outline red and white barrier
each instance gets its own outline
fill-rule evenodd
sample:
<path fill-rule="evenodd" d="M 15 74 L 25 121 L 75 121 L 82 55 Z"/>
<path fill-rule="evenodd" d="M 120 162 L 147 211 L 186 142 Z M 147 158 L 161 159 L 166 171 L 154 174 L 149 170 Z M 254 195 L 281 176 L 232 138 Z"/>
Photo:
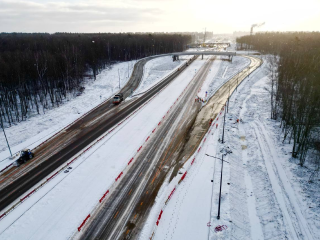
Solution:
<path fill-rule="evenodd" d="M 155 127 L 143 143 L 137 151 L 135 156 L 130 159 L 127 165 L 123 171 L 119 174 L 114 183 L 114 184 L 119 182 L 120 177 L 127 171 L 129 170 L 131 164 L 137 157 L 143 146 L 150 138 L 152 134 L 154 134 L 157 128 L 158 127 Z M 103 203 L 102 202 L 110 191 L 111 190 L 107 190 L 107 192 L 100 198 L 99 203 Z M 92 215 L 94 215 L 99 206 L 98 204 L 91 212 L 92 212 Z M 148 103 L 152 99 L 168 86 L 168 85 L 166 86 L 148 101 Z M 166 117 L 171 110 L 173 106 L 173 104 L 168 111 L 166 115 L 162 118 L 162 120 Z M 183 91 L 182 93 L 184 93 L 189 85 L 190 85 L 192 81 L 190 81 L 190 82 Z M 163 213 L 160 213 L 158 220 L 159 221 L 160 221 L 161 215 Z M 85 223 L 85 221 L 84 221 L 80 229 L 82 228 Z M 160 121 L 157 126 L 161 125 L 162 122 Z M 174 102 L 176 103 L 180 98 L 180 97 Z M 109 188 L 111 189 L 113 186 L 113 185 Z M 171 195 L 172 195 L 174 191 L 173 191 Z M 80 231 L 79 228 L 78 231 Z"/>
<path fill-rule="evenodd" d="M 116 181 L 118 181 L 123 174 L 123 172 L 121 172 L 115 180 Z"/>
<path fill-rule="evenodd" d="M 208 136 L 215 125 L 216 124 L 217 124 L 218 119 L 216 119 L 210 126 L 201 143 L 197 151 L 196 152 L 194 157 L 190 164 L 190 165 L 187 166 L 186 170 L 179 180 L 177 184 L 175 185 L 173 190 L 171 191 L 169 195 L 166 199 L 161 209 L 160 213 L 153 230 L 151 234 L 150 240 L 152 240 L 154 237 L 156 233 L 157 228 L 159 225 L 161 217 L 166 206 L 172 197 L 174 193 L 181 183 L 186 177 L 189 170 L 193 165 L 194 164 L 197 157 L 197 156 L 201 150 L 203 145 L 206 141 Z M 224 110 L 224 108 L 222 108 L 220 112 L 220 115 Z"/>
<path fill-rule="evenodd" d="M 106 196 L 109 192 L 109 191 L 108 189 L 100 199 L 99 202 L 101 203 Z"/>
<path fill-rule="evenodd" d="M 13 163 L 10 164 L 6 166 L 6 167 L 1 170 L 0 169 L 0 173 L 1 173 L 6 170 L 10 167 L 13 166 Z"/>
<path fill-rule="evenodd" d="M 164 210 L 161 210 L 159 215 L 158 218 L 157 222 L 156 223 L 157 227 L 159 224 L 159 222 L 161 218 L 163 211 Z"/>
<path fill-rule="evenodd" d="M 123 120 L 119 123 L 117 124 L 110 130 L 104 135 L 98 139 L 93 143 L 70 161 L 56 172 L 39 185 L 17 202 L 14 204 L 0 216 L 0 221 L 17 207 L 28 198 L 36 192 L 51 180 L 55 177 L 76 160 L 104 138 L 111 133 L 120 125 L 125 121 L 131 117 L 143 107 L 146 105 L 153 99 L 163 90 L 168 86 L 168 85 L 165 87 L 146 102 L 143 105 L 133 112 Z M 65 129 L 72 124 L 73 123 L 71 123 L 63 129 L 61 131 Z M 138 151 L 138 152 L 141 150 L 142 146 L 141 146 Z M 153 132 L 151 133 L 154 133 L 156 128 L 155 128 Z M 50 138 L 45 141 L 45 142 L 49 140 Z M 129 165 L 133 160 L 128 164 Z M 58 133 L 54 134 L 57 135 Z"/>
<path fill-rule="evenodd" d="M 78 228 L 79 233 L 80 232 L 82 227 L 83 227 L 86 222 L 90 217 L 90 213 L 83 221 L 79 227 Z"/>

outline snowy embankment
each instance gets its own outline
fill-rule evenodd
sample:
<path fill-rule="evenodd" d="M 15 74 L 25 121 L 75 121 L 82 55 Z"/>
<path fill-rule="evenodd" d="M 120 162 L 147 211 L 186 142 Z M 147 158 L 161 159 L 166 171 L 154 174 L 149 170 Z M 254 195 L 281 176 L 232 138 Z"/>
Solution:
<path fill-rule="evenodd" d="M 74 233 L 85 218 L 99 202 L 101 198 L 112 185 L 134 155 L 145 140 L 175 101 L 195 75 L 194 69 L 199 69 L 204 64 L 205 60 L 196 60 L 192 65 L 180 74 L 176 79 L 139 111 L 117 128 L 110 134 L 94 146 L 77 160 L 70 165 L 73 168 L 67 173 L 60 173 L 41 189 L 35 193 L 7 216 L 1 220 L 0 231 L 0 239 L 66 239 Z"/>
<path fill-rule="evenodd" d="M 291 145 L 282 143 L 279 123 L 270 119 L 270 96 L 267 90 L 269 88 L 265 65 L 264 65 L 242 83 L 231 97 L 229 111 L 226 115 L 225 144 L 220 144 L 217 139 L 222 137 L 222 124 L 207 140 L 197 155 L 192 171 L 188 172 L 185 178 L 174 192 L 163 213 L 154 239 L 272 239 L 320 239 L 320 207 L 318 203 L 319 195 L 314 189 L 319 189 L 319 183 L 308 184 L 309 175 L 307 169 L 299 167 L 290 156 Z M 171 192 L 174 184 L 182 175 L 178 175 L 171 183 L 166 182 L 161 188 L 141 238 L 147 240 L 151 232 L 149 225 L 155 226 L 162 205 Z M 217 219 L 221 168 L 221 160 L 206 156 L 208 155 L 221 158 L 224 152 L 229 152 L 224 158 L 223 172 L 220 221 Z M 185 167 L 194 159 L 190 158 Z M 237 123 L 237 119 L 241 119 L 243 122 Z"/>
<path fill-rule="evenodd" d="M 66 100 L 63 104 L 56 108 L 49 110 L 44 114 L 42 113 L 39 115 L 35 113 L 26 120 L 5 129 L 12 152 L 12 154 L 24 148 L 33 148 L 53 135 L 61 129 L 110 97 L 119 90 L 119 76 L 121 87 L 122 87 L 126 84 L 133 70 L 134 65 L 136 61 L 128 61 L 130 62 L 117 63 L 104 70 L 98 75 L 96 80 L 90 79 L 86 80 L 84 84 L 85 89 L 81 96 Z M 0 134 L 0 170 L 3 166 L 9 162 L 2 160 L 9 156 L 10 154 L 3 134 Z"/>

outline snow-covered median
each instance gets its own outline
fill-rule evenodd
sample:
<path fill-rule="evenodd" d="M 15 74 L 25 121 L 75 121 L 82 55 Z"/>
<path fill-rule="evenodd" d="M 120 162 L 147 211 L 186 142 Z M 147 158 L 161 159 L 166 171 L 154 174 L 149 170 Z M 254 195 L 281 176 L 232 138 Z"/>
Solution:
<path fill-rule="evenodd" d="M 164 78 L 171 73 L 176 70 L 189 59 L 193 57 L 194 56 L 186 56 L 180 57 L 180 60 L 174 61 L 172 61 L 172 56 L 164 56 L 166 57 L 162 57 L 156 58 L 147 62 L 144 68 L 143 78 L 138 88 L 134 91 L 133 95 L 138 95 L 145 92 L 149 89 L 155 85 Z"/>

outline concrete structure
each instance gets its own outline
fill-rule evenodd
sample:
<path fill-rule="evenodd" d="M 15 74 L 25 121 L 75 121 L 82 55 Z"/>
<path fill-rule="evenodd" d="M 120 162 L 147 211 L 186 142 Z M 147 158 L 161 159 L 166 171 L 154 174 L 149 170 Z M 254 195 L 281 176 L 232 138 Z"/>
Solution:
<path fill-rule="evenodd" d="M 191 52 L 191 51 L 189 52 L 180 52 L 172 53 L 173 59 L 173 61 L 178 60 L 180 55 L 202 55 L 202 59 L 203 59 L 203 55 L 213 55 L 228 56 L 231 61 L 233 56 L 236 56 L 236 52 L 229 52 L 211 51 L 197 51 Z"/>
<path fill-rule="evenodd" d="M 198 43 L 188 44 L 187 47 L 191 48 L 195 48 L 200 46 L 204 47 L 202 46 L 212 46 L 217 45 L 215 46 L 220 45 L 227 45 L 228 48 L 230 46 L 230 42 L 207 42 L 205 43 Z"/>

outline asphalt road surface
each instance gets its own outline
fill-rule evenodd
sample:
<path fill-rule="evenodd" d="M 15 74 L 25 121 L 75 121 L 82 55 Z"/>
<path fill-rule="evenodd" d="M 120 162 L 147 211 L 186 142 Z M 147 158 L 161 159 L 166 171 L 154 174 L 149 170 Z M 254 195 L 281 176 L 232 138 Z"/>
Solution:
<path fill-rule="evenodd" d="M 114 106 L 110 99 L 100 106 L 50 140 L 40 147 L 35 149 L 35 158 L 19 167 L 14 167 L 0 176 L 0 210 L 2 210 L 15 200 L 56 169 L 61 165 L 70 159 L 80 151 L 135 110 L 173 80 L 187 66 L 182 66 L 181 71 L 177 71 L 173 74 L 154 87 L 144 95 L 136 100 L 129 103 L 122 103 L 118 106 Z M 125 98 L 129 96 L 134 89 L 139 85 L 143 75 L 143 68 L 146 62 L 157 57 L 154 56 L 149 58 L 140 60 L 135 66 L 134 70 L 130 79 L 126 86 L 122 89 Z"/>
<path fill-rule="evenodd" d="M 166 175 L 175 162 L 183 145 L 187 131 L 192 126 L 193 120 L 196 116 L 201 106 L 200 102 L 194 102 L 198 91 L 209 72 L 213 59 L 209 59 L 198 72 L 179 102 L 174 108 L 168 118 L 158 130 L 157 134 L 152 138 L 144 150 L 140 154 L 130 169 L 122 179 L 120 183 L 104 204 L 98 209 L 96 214 L 84 233 L 81 239 L 136 239 L 143 225 L 145 219 L 153 203 L 159 189 Z"/>
<path fill-rule="evenodd" d="M 137 239 L 142 229 L 160 188 L 167 175 L 172 169 L 176 170 L 197 148 L 202 139 L 202 132 L 198 133 L 194 139 L 190 139 L 190 133 L 195 129 L 194 126 L 201 104 L 194 101 L 198 90 L 202 85 L 211 66 L 213 59 L 209 59 L 202 67 L 185 93 L 182 98 L 165 121 L 154 137 L 150 139 L 148 144 L 141 153 L 130 169 L 110 196 L 93 214 L 85 227 L 80 239 Z M 229 95 L 238 84 L 260 64 L 260 61 L 255 58 L 250 58 L 251 62 L 250 66 L 224 84 L 211 99 L 216 110 L 211 112 L 217 114 L 227 99 Z M 208 129 L 210 118 L 215 116 L 208 114 L 207 118 L 200 120 L 205 126 L 202 130 Z M 177 169 L 176 173 L 180 173 Z"/>

